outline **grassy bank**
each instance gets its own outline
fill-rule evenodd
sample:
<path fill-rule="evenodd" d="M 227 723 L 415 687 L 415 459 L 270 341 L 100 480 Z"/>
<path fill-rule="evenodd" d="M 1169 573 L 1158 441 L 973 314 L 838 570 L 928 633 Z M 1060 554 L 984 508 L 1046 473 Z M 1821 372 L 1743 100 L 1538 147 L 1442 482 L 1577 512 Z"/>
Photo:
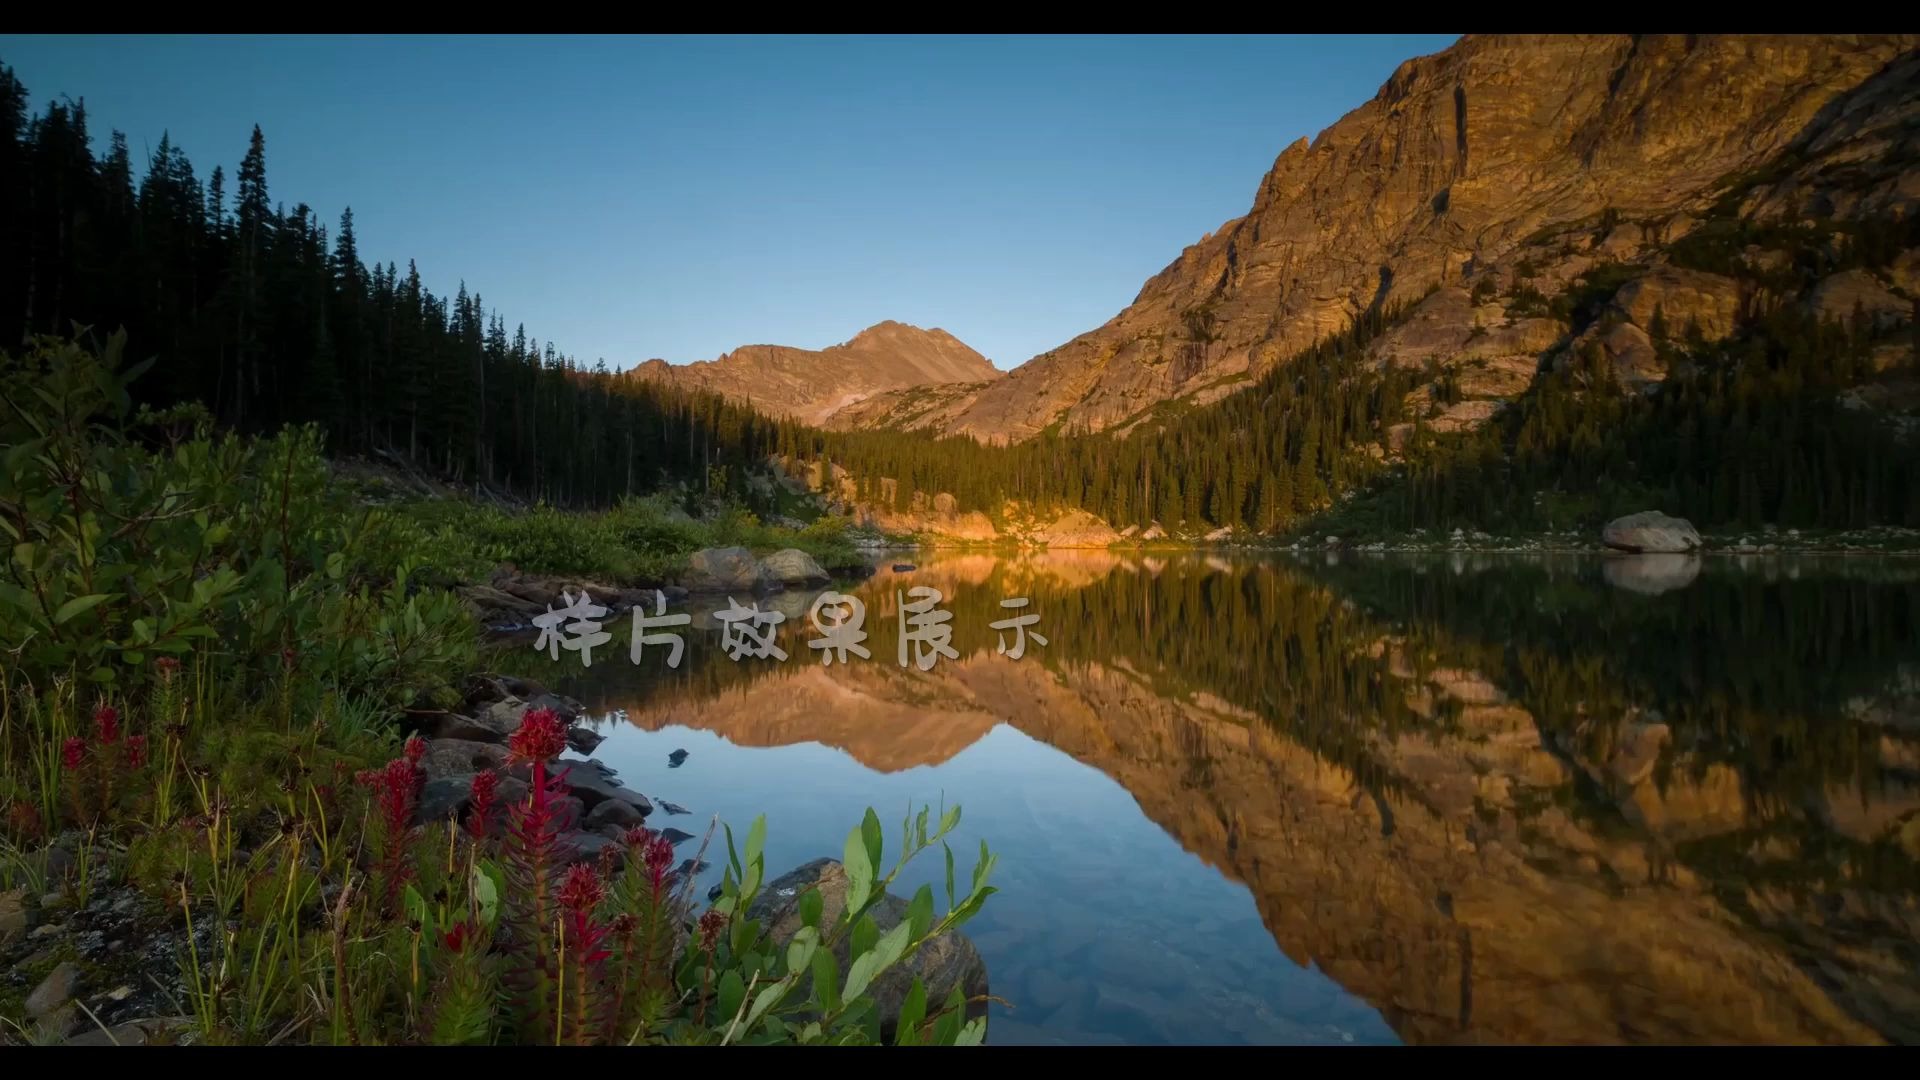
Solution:
<path fill-rule="evenodd" d="M 848 837 L 846 911 L 824 922 L 818 903 L 793 941 L 777 949 L 749 910 L 764 877 L 761 820 L 738 846 L 727 832 L 724 894 L 702 912 L 668 867 L 671 845 L 638 827 L 595 862 L 575 862 L 566 847 L 564 785 L 549 767 L 565 743 L 554 715 L 530 709 L 509 742 L 526 794 L 504 799 L 476 774 L 466 820 L 423 820 L 426 742 L 406 737 L 408 716 L 459 708 L 476 659 L 476 625 L 448 586 L 486 574 L 500 561 L 630 583 L 673 573 L 689 551 L 725 541 L 763 548 L 799 546 L 836 565 L 852 555 L 851 541 L 833 525 L 782 531 L 736 515 L 695 523 L 655 500 L 584 516 L 444 500 L 371 505 L 329 465 L 312 428 L 248 439 L 214 432 L 197 408 L 131 413 L 117 340 L 100 352 L 50 339 L 0 361 L 0 527 L 8 543 L 0 600 L 0 1042 L 54 1041 L 98 1031 L 147 1040 L 252 1043 L 856 1042 L 877 1039 L 881 1023 L 867 985 L 931 937 L 962 924 L 991 893 L 985 848 L 971 887 L 937 916 L 927 890 L 895 932 L 880 934 L 871 914 L 905 859 L 938 843 L 959 818 L 909 820 L 891 873 L 883 862 L 882 828 L 871 815 Z M 963 1023 L 963 1002 L 926 1000 L 924 989 L 902 1007 L 899 1041 L 979 1042 L 985 1023 Z"/>

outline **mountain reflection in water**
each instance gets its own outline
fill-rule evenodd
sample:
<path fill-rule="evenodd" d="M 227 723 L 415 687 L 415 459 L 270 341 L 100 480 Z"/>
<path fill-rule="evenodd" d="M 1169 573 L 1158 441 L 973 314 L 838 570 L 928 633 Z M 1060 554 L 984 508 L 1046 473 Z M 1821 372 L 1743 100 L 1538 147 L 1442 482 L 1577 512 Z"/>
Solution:
<path fill-rule="evenodd" d="M 769 814 L 769 872 L 837 850 L 867 804 L 894 822 L 909 802 L 962 802 L 961 865 L 981 837 L 1001 853 L 1000 892 L 968 930 L 987 959 L 995 995 L 990 1042 L 1917 1042 L 1920 1031 L 1920 567 L 1908 561 L 1684 559 L 1673 565 L 1576 557 L 1345 557 L 1334 561 L 1064 552 L 1022 557 L 921 553 L 921 568 L 839 587 L 865 600 L 871 659 L 823 669 L 806 643 L 813 592 L 775 594 L 788 662 L 726 660 L 710 611 L 726 601 L 701 599 L 681 669 L 627 663 L 624 631 L 590 672 L 548 661 L 517 640 L 499 666 L 545 679 L 604 718 L 602 757 L 632 786 L 689 806 L 693 832 L 714 812 L 739 829 L 758 811 Z M 923 673 L 896 665 L 897 588 L 942 589 L 961 657 Z M 993 653 L 1000 599 L 1028 595 L 1048 641 L 1015 663 Z M 944 869 L 917 865 L 902 894 Z M 684 768 L 666 771 L 672 750 L 690 750 Z"/>

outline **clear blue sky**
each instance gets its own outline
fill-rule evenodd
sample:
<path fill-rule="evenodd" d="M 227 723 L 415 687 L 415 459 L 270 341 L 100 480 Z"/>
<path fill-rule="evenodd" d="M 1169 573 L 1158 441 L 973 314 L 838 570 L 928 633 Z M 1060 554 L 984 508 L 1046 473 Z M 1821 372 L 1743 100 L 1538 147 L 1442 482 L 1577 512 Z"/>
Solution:
<path fill-rule="evenodd" d="M 430 289 L 450 295 L 462 279 L 509 319 L 586 362 L 697 361 L 750 342 L 824 348 L 883 318 L 947 329 L 1007 369 L 1106 321 L 1185 246 L 1245 210 L 1277 152 L 1367 100 L 1403 59 L 1445 48 L 1454 36 L 1163 38 L 132 38 L 0 36 L 0 56 L 27 85 L 37 109 L 58 93 L 85 98 L 98 152 L 114 127 L 127 132 L 136 160 L 168 130 L 203 178 L 219 163 L 232 175 L 256 121 L 266 133 L 269 195 L 288 206 L 306 201 L 330 224 L 351 204 L 364 259 L 417 263 Z"/>

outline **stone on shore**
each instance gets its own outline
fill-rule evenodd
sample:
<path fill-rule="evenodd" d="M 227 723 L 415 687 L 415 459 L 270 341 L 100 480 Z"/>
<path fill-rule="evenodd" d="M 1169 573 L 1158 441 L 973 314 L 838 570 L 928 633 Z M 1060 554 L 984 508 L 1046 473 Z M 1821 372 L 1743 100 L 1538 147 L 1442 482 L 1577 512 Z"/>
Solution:
<path fill-rule="evenodd" d="M 1610 521 L 1602 530 L 1601 541 L 1606 547 L 1630 553 L 1687 553 L 1702 547 L 1702 539 L 1692 524 L 1684 519 L 1649 510 L 1627 515 Z"/>

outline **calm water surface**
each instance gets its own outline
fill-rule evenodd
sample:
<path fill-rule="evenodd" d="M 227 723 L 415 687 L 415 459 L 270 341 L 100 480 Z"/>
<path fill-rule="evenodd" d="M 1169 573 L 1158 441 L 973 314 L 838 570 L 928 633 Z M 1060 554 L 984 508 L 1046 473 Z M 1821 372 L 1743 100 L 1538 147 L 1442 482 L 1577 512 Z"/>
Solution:
<path fill-rule="evenodd" d="M 908 806 L 960 802 L 966 811 L 955 849 L 964 875 L 981 838 L 1000 854 L 996 895 L 967 930 L 990 966 L 992 1043 L 1920 1042 L 1920 562 L 1485 557 L 1294 559 L 1064 552 L 1030 557 L 918 553 L 918 569 L 838 586 L 865 599 L 871 659 L 822 669 L 805 616 L 816 592 L 776 594 L 788 661 L 726 659 L 710 601 L 696 600 L 686 659 L 672 672 L 660 651 L 630 665 L 622 633 L 589 671 L 549 663 L 520 641 L 501 666 L 541 677 L 585 703 L 609 738 L 596 752 L 632 787 L 692 811 L 666 820 L 699 835 L 712 814 L 740 829 L 765 811 L 769 874 L 839 849 L 870 804 L 894 834 Z M 923 672 L 897 665 L 898 591 L 917 584 L 943 591 L 960 657 Z M 1048 642 L 1014 662 L 994 653 L 1000 599 L 1028 595 Z M 900 894 L 944 876 L 937 850 L 910 867 Z"/>

